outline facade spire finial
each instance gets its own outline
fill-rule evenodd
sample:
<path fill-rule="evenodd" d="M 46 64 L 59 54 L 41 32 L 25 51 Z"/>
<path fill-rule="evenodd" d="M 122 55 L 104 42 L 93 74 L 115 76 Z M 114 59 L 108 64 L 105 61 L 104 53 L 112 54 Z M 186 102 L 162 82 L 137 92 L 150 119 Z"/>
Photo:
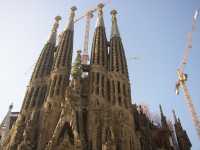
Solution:
<path fill-rule="evenodd" d="M 59 26 L 59 21 L 61 20 L 61 16 L 56 16 L 55 18 L 55 22 L 52 29 L 48 42 L 54 44 L 56 44 L 57 32 L 57 30 Z"/>
<path fill-rule="evenodd" d="M 116 10 L 112 10 L 111 12 L 112 18 L 112 25 L 111 34 L 111 38 L 114 37 L 120 37 L 119 28 L 118 27 L 116 15 L 117 15 L 117 11 Z"/>
<path fill-rule="evenodd" d="M 159 104 L 159 105 L 161 116 L 162 118 L 164 116 L 161 104 Z"/>
<path fill-rule="evenodd" d="M 9 107 L 10 112 L 13 108 L 13 104 L 12 102 L 9 106 Z"/>
<path fill-rule="evenodd" d="M 81 64 L 81 50 L 77 50 L 77 55 L 74 62 L 72 66 L 72 69 L 71 74 L 74 79 L 76 79 L 80 78 L 82 73 Z"/>
<path fill-rule="evenodd" d="M 176 110 L 172 110 L 173 115 L 175 123 L 179 122 L 178 121 L 177 118 L 175 111 Z"/>
<path fill-rule="evenodd" d="M 74 23 L 75 11 L 78 9 L 76 8 L 78 7 L 74 6 L 72 7 L 71 8 L 70 17 L 69 18 L 69 22 L 66 28 L 66 30 L 70 30 L 73 31 L 74 29 Z"/>
<path fill-rule="evenodd" d="M 162 127 L 168 127 L 168 126 L 165 115 L 164 115 L 161 104 L 159 105 L 161 116 L 161 121 Z"/>
<path fill-rule="evenodd" d="M 99 26 L 104 27 L 103 13 L 103 9 L 104 5 L 105 4 L 101 3 L 99 4 L 98 4 L 97 8 L 98 12 L 97 23 L 96 22 L 96 27 L 101 27 Z"/>

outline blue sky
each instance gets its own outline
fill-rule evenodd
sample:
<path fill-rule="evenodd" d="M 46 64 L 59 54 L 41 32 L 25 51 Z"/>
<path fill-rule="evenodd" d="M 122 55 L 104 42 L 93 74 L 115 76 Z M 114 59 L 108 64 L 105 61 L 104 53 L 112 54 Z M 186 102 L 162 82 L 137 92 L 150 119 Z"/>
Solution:
<path fill-rule="evenodd" d="M 104 12 L 107 35 L 108 39 L 110 35 L 111 21 L 110 11 L 114 8 L 119 11 L 118 20 L 121 34 L 128 59 L 130 78 L 132 85 L 132 95 L 134 103 L 144 103 L 148 104 L 152 112 L 159 112 L 158 104 L 162 104 L 165 114 L 172 119 L 171 109 L 175 109 L 177 114 L 180 118 L 183 126 L 187 131 L 193 145 L 193 150 L 200 150 L 200 145 L 193 125 L 191 122 L 191 118 L 183 99 L 183 95 L 176 96 L 174 92 L 174 86 L 177 79 L 176 74 L 176 70 L 181 61 L 184 49 L 186 45 L 186 33 L 191 30 L 191 19 L 195 10 L 200 7 L 200 0 L 120 0 L 113 0 L 110 4 L 106 6 Z M 88 9 L 92 8 L 98 4 L 99 0 L 27 0 L 0 0 L 1 3 L 0 8 L 0 53 L 0 66 L 1 70 L 0 77 L 0 100 L 0 120 L 2 120 L 8 109 L 9 103 L 14 102 L 14 110 L 18 111 L 21 106 L 25 92 L 33 67 L 50 32 L 54 18 L 59 13 L 63 18 L 58 32 L 62 31 L 67 22 L 68 12 L 69 8 L 73 5 L 78 6 L 77 16 L 81 15 Z M 190 58 L 186 70 L 189 76 L 188 86 L 196 108 L 199 115 L 200 101 L 200 79 L 199 81 L 200 73 L 199 69 L 200 63 L 199 57 L 200 53 L 200 20 L 198 20 L 197 30 L 194 35 L 193 40 L 193 48 L 190 54 Z M 83 47 L 84 20 L 75 24 L 75 34 L 74 51 Z M 96 16 L 92 23 L 91 35 L 93 34 Z M 131 60 L 130 57 L 139 57 L 139 60 Z"/>

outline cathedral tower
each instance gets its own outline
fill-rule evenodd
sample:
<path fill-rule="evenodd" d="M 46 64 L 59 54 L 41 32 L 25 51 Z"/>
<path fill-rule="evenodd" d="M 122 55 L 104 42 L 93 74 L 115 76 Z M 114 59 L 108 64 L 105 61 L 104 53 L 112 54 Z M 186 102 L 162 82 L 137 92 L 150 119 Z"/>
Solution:
<path fill-rule="evenodd" d="M 88 124 L 92 124 L 95 126 L 90 126 L 89 129 L 88 134 L 89 138 L 90 146 L 89 146 L 91 150 L 100 150 L 102 146 L 102 117 L 103 117 L 101 112 L 100 114 L 100 111 L 105 105 L 107 101 L 106 96 L 107 67 L 108 45 L 105 30 L 103 15 L 103 9 L 104 5 L 99 3 L 98 8 L 98 14 L 96 26 L 92 45 L 91 59 L 90 61 L 89 82 L 89 98 L 88 115 L 89 121 L 88 119 Z"/>
<path fill-rule="evenodd" d="M 111 13 L 112 17 L 112 22 L 111 35 L 109 44 L 110 46 L 108 58 L 108 69 L 107 92 L 107 97 L 109 104 L 111 112 L 108 118 L 112 118 L 113 119 L 108 119 L 107 127 L 111 132 L 114 137 L 113 138 L 116 149 L 122 149 L 131 150 L 136 148 L 136 134 L 134 130 L 135 126 L 134 122 L 134 118 L 131 113 L 131 102 L 130 85 L 129 81 L 127 63 L 125 53 L 123 46 L 121 37 L 119 31 L 116 14 L 117 16 L 117 11 L 112 9 Z"/>
<path fill-rule="evenodd" d="M 89 126 L 88 134 L 89 140 L 89 148 L 93 150 L 107 150 L 122 149 L 131 150 L 136 146 L 135 141 L 135 133 L 132 129 L 134 128 L 134 122 L 130 110 L 131 101 L 130 88 L 126 58 L 118 28 L 116 16 L 117 13 L 115 9 L 111 12 L 112 16 L 112 29 L 110 42 L 110 46 L 109 55 L 107 47 L 109 46 L 106 38 L 105 31 L 104 23 L 102 13 L 102 6 L 101 3 L 98 7 L 98 12 L 97 25 L 93 41 L 92 53 L 91 60 L 89 77 L 90 81 L 90 94 L 88 110 L 89 112 L 89 120 L 88 124 L 92 124 L 92 126 Z"/>
<path fill-rule="evenodd" d="M 90 98 L 90 103 L 92 103 L 94 105 L 98 105 L 103 103 L 104 100 L 105 102 L 106 92 L 106 87 L 105 89 L 106 84 L 107 66 L 107 57 L 108 53 L 107 46 L 107 40 L 106 36 L 104 23 L 103 16 L 103 4 L 99 4 L 98 7 L 98 15 L 97 22 L 94 35 L 92 46 L 91 58 L 90 65 L 90 70 L 89 74 L 90 78 L 90 95 L 94 98 Z"/>
<path fill-rule="evenodd" d="M 109 73 L 108 89 L 108 99 L 112 104 L 113 105 L 117 105 L 126 108 L 130 107 L 131 102 L 130 85 L 128 75 L 127 63 L 125 55 L 125 53 L 120 35 L 117 23 L 117 19 L 116 16 L 117 12 L 118 11 L 114 10 L 111 12 L 112 18 L 112 25 L 110 42 L 109 59 L 108 67 Z"/>
<path fill-rule="evenodd" d="M 63 103 L 64 99 L 64 95 L 66 87 L 69 85 L 69 81 L 71 69 L 72 56 L 73 48 L 74 25 L 74 20 L 76 7 L 72 7 L 71 10 L 68 24 L 65 30 L 62 34 L 59 44 L 57 48 L 54 60 L 53 69 L 51 73 L 50 79 L 50 83 L 49 92 L 47 97 L 47 101 L 45 103 L 43 118 L 42 130 L 44 134 L 41 134 L 40 139 L 38 142 L 41 143 L 39 149 L 43 150 L 44 147 L 48 142 L 52 135 L 58 121 L 61 111 L 61 104 Z"/>
<path fill-rule="evenodd" d="M 34 148 L 34 144 L 32 140 L 33 140 L 36 135 L 37 130 L 36 132 L 35 130 L 36 128 L 34 124 L 38 121 L 39 114 L 48 90 L 48 80 L 52 67 L 53 59 L 55 48 L 56 43 L 57 29 L 59 25 L 59 20 L 61 20 L 61 16 L 57 16 L 55 19 L 55 24 L 54 22 L 53 28 L 48 40 L 45 45 L 36 64 L 28 87 L 21 110 L 20 114 L 16 122 L 16 124 L 15 128 L 13 128 L 11 133 L 7 140 L 10 142 L 9 143 L 6 148 L 10 150 L 14 150 L 21 147 L 20 145 L 21 141 L 23 146 L 24 145 L 22 141 L 25 140 L 29 140 L 31 146 L 32 143 Z M 32 137 L 34 138 L 32 139 L 23 139 L 27 137 L 27 136 Z"/>

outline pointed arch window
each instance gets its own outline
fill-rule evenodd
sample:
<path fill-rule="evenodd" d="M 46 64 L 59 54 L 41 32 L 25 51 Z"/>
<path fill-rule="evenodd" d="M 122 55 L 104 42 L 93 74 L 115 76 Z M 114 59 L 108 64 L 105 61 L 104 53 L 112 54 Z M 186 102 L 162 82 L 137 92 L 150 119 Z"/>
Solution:
<path fill-rule="evenodd" d="M 104 87 L 104 75 L 102 75 L 102 81 L 101 79 L 102 84 L 101 82 L 102 88 L 101 86 L 102 92 L 102 96 L 104 97 L 105 96 L 104 91 L 105 90 Z"/>
<path fill-rule="evenodd" d="M 107 87 L 108 99 L 109 103 L 111 100 L 111 91 L 110 89 L 111 87 L 109 78 L 107 81 Z"/>

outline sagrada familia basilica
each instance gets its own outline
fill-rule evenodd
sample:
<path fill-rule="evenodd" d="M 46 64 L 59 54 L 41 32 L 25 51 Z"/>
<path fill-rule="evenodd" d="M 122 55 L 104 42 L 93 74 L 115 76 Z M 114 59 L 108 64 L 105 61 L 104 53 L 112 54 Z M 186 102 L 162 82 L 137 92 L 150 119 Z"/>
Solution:
<path fill-rule="evenodd" d="M 160 105 L 161 121 L 160 125 L 155 124 L 145 113 L 140 105 L 132 104 L 130 84 L 126 56 L 119 30 L 117 22 L 117 11 L 112 9 L 111 13 L 112 23 L 111 36 L 107 40 L 103 15 L 103 4 L 99 4 L 97 9 L 98 15 L 92 45 L 90 61 L 88 64 L 82 63 L 82 55 L 79 49 L 74 61 L 72 64 L 74 29 L 74 20 L 76 7 L 71 7 L 68 23 L 61 36 L 57 42 L 57 31 L 61 17 L 57 15 L 49 38 L 45 44 L 36 64 L 28 87 L 24 98 L 21 110 L 16 118 L 16 122 L 10 127 L 6 135 L 0 137 L 3 139 L 1 146 L 1 150 L 191 150 L 191 143 L 186 132 L 182 127 L 180 120 L 174 113 L 174 124 L 169 124 Z"/>

